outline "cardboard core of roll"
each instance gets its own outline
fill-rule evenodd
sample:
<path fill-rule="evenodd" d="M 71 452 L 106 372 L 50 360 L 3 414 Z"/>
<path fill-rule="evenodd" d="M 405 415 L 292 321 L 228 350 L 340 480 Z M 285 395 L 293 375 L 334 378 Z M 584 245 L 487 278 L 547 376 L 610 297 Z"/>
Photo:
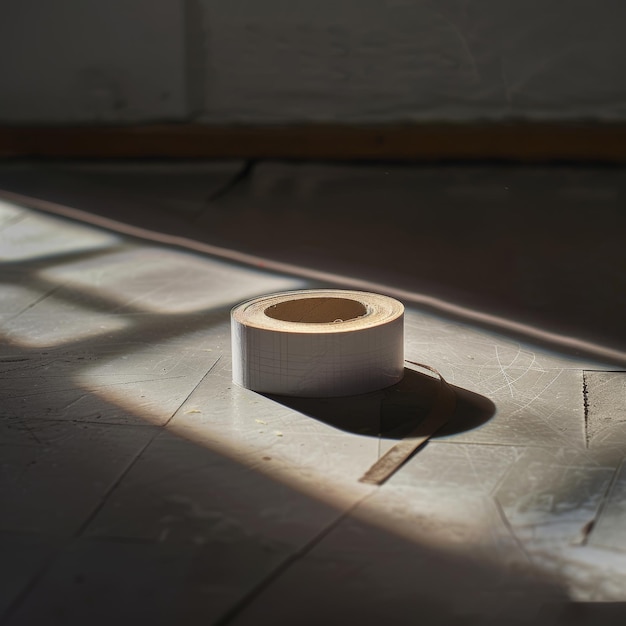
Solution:
<path fill-rule="evenodd" d="M 264 312 L 267 316 L 277 320 L 288 322 L 309 323 L 315 324 L 344 322 L 365 316 L 368 312 L 367 307 L 359 301 L 346 298 L 326 297 L 312 297 L 284 301 L 266 308 Z"/>

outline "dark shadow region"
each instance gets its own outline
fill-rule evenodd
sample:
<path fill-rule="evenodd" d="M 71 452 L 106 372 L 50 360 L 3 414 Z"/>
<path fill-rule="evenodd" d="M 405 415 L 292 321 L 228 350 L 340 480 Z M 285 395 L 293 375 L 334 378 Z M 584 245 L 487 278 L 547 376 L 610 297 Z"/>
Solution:
<path fill-rule="evenodd" d="M 432 410 L 440 382 L 436 378 L 406 367 L 403 379 L 393 386 L 371 393 L 332 398 L 302 398 L 263 394 L 279 403 L 319 421 L 341 430 L 358 434 L 389 439 L 402 439 L 418 426 Z M 496 410 L 494 403 L 486 397 L 463 388 L 451 385 L 456 397 L 456 408 L 446 424 L 435 436 L 448 436 L 472 430 L 481 426 L 492 418 Z"/>

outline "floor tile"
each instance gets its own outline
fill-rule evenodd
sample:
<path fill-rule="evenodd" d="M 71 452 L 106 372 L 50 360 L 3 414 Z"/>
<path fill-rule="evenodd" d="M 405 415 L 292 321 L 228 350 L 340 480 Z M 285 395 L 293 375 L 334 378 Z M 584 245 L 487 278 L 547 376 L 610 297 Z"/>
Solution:
<path fill-rule="evenodd" d="M 513 374 L 528 370 L 543 371 L 553 369 L 580 369 L 596 361 L 581 355 L 571 355 L 555 351 L 532 341 L 521 342 L 486 324 L 483 327 L 457 321 L 431 313 L 407 302 L 405 314 L 405 354 L 408 359 L 433 365 L 450 381 L 462 380 L 464 374 L 479 371 L 483 368 L 497 369 Z"/>
<path fill-rule="evenodd" d="M 107 542 L 77 541 L 63 553 L 34 588 L 26 599 L 6 621 L 7 626 L 52 624 L 75 625 L 88 623 L 98 625 L 114 623 L 129 625 L 135 623 L 170 624 L 177 619 L 179 597 L 185 593 L 190 558 L 175 551 L 144 545 Z M 192 577 L 191 584 L 199 584 Z M 211 601 L 210 592 L 206 600 Z"/>
<path fill-rule="evenodd" d="M 233 306 L 242 300 L 261 294 L 294 289 L 301 285 L 302 281 L 277 276 L 250 268 L 239 268 L 218 260 L 171 249 L 148 246 L 141 246 L 85 260 L 54 265 L 42 271 L 41 276 L 54 284 L 66 284 L 85 292 L 97 294 L 99 298 L 109 299 L 118 311 L 132 310 L 173 315 Z"/>
<path fill-rule="evenodd" d="M 586 408 L 586 434 L 589 447 L 593 449 L 605 446 L 618 447 L 623 449 L 626 444 L 626 372 L 610 372 L 586 371 L 584 373 Z"/>
<path fill-rule="evenodd" d="M 99 336 L 108 336 L 129 326 L 129 320 L 70 302 L 63 298 L 61 294 L 49 293 L 40 295 L 26 310 L 2 323 L 1 331 L 7 340 L 27 348 L 47 348 L 67 344 Z M 34 296 L 27 293 L 23 298 Z"/>
<path fill-rule="evenodd" d="M 570 598 L 576 602 L 610 603 L 617 602 L 626 608 L 626 554 L 592 546 L 588 544 L 576 543 L 560 547 L 558 552 L 547 550 L 532 552 L 532 561 L 538 568 L 559 580 L 567 591 Z M 583 622 L 592 624 L 595 622 Z"/>
<path fill-rule="evenodd" d="M 27 587 L 44 569 L 60 547 L 60 542 L 48 536 L 36 534 L 0 532 L 0 552 L 3 556 L 0 560 L 0 619 L 15 602 L 19 601 L 19 596 L 26 592 Z"/>
<path fill-rule="evenodd" d="M 0 200 L 0 230 L 16 222 L 25 216 L 25 212 L 19 207 L 13 203 L 2 200 Z"/>
<path fill-rule="evenodd" d="M 366 279 L 406 291 L 405 358 L 435 366 L 457 390 L 457 412 L 450 422 L 380 488 L 357 480 L 431 405 L 436 381 L 409 371 L 398 387 L 361 396 L 317 401 L 262 395 L 232 384 L 229 308 L 240 301 L 270 291 L 309 287 L 314 283 L 126 237 L 0 202 L 0 255 L 3 267 L 0 307 L 0 528 L 2 607 L 13 606 L 8 624 L 212 623 L 226 616 L 229 624 L 302 623 L 486 624 L 545 622 L 577 603 L 626 602 L 626 553 L 620 530 L 624 522 L 624 377 L 615 361 L 601 361 L 602 346 L 624 346 L 619 303 L 601 299 L 623 261 L 618 246 L 590 244 L 589 228 L 539 210 L 541 222 L 519 219 L 536 193 L 568 204 L 579 196 L 565 193 L 582 173 L 508 172 L 519 185 L 514 196 L 500 184 L 505 170 L 384 168 L 305 164 L 259 164 L 228 193 L 220 195 L 243 164 L 57 164 L 17 166 L 9 176 L 20 189 L 124 222 L 262 254 L 268 258 Z M 580 353 L 537 336 L 549 330 L 589 341 Z M 621 232 L 613 203 L 601 201 L 602 229 Z M 470 314 L 451 315 L 427 300 L 433 295 L 445 304 L 466 304 Z M 400 219 L 380 222 L 380 206 L 392 202 Z M 507 320 L 536 324 L 514 336 L 505 329 Z M 501 223 L 503 200 L 509 205 L 512 224 Z M 604 281 L 594 280 L 593 268 L 605 267 Z M 549 181 L 564 183 L 562 198 Z M 478 324 L 479 312 L 493 316 Z M 601 264 L 589 259 L 601 250 Z"/>
<path fill-rule="evenodd" d="M 118 243 L 119 237 L 94 228 L 48 216 L 29 212 L 24 218 L 8 226 L 0 231 L 0 259 L 7 261 L 20 261 L 39 259 L 46 257 L 53 258 L 57 255 L 80 252 L 97 249 L 102 249 Z"/>
<path fill-rule="evenodd" d="M 380 419 L 380 394 L 366 394 L 345 398 L 313 400 L 264 395 L 233 384 L 230 346 L 226 346 L 225 352 L 208 376 L 203 379 L 173 420 L 172 426 L 187 425 L 198 432 L 261 431 L 275 430 L 311 436 L 322 435 L 338 435 L 346 431 L 377 436 Z M 317 415 L 312 409 L 319 410 Z"/>
<path fill-rule="evenodd" d="M 2 333 L 3 341 L 6 333 L 5 326 L 6 322 L 31 306 L 46 295 L 47 292 L 24 284 L 14 284 L 3 281 L 0 285 L 2 292 L 2 303 L 0 306 L 0 332 Z M 16 282 L 28 282 L 28 274 L 24 272 L 20 274 L 16 273 L 13 274 Z M 6 274 L 3 278 L 6 280 Z"/>
<path fill-rule="evenodd" d="M 595 521 L 616 469 L 602 465 L 588 453 L 569 449 L 528 448 L 522 455 L 499 486 L 495 496 L 513 530 L 529 553 L 546 551 L 557 552 L 565 546 L 583 543 L 591 526 Z"/>
<path fill-rule="evenodd" d="M 117 218 L 128 219 L 138 212 L 149 213 L 159 226 L 166 228 L 168 215 L 194 217 L 205 211 L 210 198 L 225 187 L 242 171 L 246 163 L 237 160 L 219 161 L 139 161 L 129 162 L 68 160 L 53 162 L 5 162 L 0 169 L 0 183 L 4 189 L 26 194 Z"/>
<path fill-rule="evenodd" d="M 626 465 L 622 464 L 615 477 L 602 508 L 591 533 L 589 544 L 596 547 L 619 551 L 623 552 L 626 559 L 626 537 L 624 530 L 626 523 Z"/>
<path fill-rule="evenodd" d="M 359 519 L 347 518 L 323 538 L 306 556 L 295 563 L 257 598 L 237 615 L 232 623 L 238 626 L 259 623 L 295 623 L 310 624 L 351 622 L 370 625 L 382 623 L 415 624 L 416 620 L 431 624 L 485 623 L 494 624 L 506 617 L 508 623 L 520 623 L 533 617 L 545 602 L 566 597 L 558 585 L 540 574 L 518 569 L 507 569 L 476 557 L 470 558 L 442 549 L 426 540 L 412 541 Z M 441 519 L 432 523 L 441 525 Z"/>
<path fill-rule="evenodd" d="M 59 419 L 122 424 L 163 424 L 168 420 L 219 358 L 220 350 L 210 318 L 182 321 L 175 327 L 151 318 L 134 317 L 131 322 L 135 330 L 123 342 L 113 334 L 92 337 L 87 341 L 44 350 L 40 349 L 12 356 L 3 364 L 4 374 L 0 387 L 5 399 L 0 410 L 0 416 L 10 418 Z"/>
<path fill-rule="evenodd" d="M 195 575 L 183 585 L 191 587 L 184 597 L 189 606 L 178 609 L 185 624 L 197 621 L 185 622 L 185 611 L 196 608 L 200 615 L 216 616 L 216 612 L 231 608 L 286 560 L 290 559 L 338 518 L 340 512 L 322 501 L 312 498 L 261 472 L 261 465 L 277 461 L 270 459 L 248 464 L 234 461 L 202 445 L 168 435 L 157 438 L 142 455 L 124 478 L 86 530 L 86 537 L 147 542 L 155 547 L 154 554 L 167 545 L 179 555 L 193 554 Z"/>
<path fill-rule="evenodd" d="M 265 476 L 258 468 L 263 464 L 262 458 L 254 465 L 246 465 L 232 460 L 205 446 L 169 435 L 164 435 L 156 439 L 142 455 L 114 492 L 87 530 L 89 536 L 118 537 L 156 541 L 173 541 L 202 544 L 212 541 L 236 543 L 239 538 L 257 536 L 262 541 L 276 542 L 292 547 L 312 537 L 338 515 L 333 508 L 311 500 L 286 486 Z"/>
<path fill-rule="evenodd" d="M 366 492 L 366 486 L 358 483 L 358 479 L 378 458 L 378 438 L 369 434 L 349 432 L 315 419 L 294 409 L 275 399 L 238 387 L 232 383 L 229 357 L 224 357 L 202 381 L 177 412 L 168 425 L 168 430 L 198 443 L 202 443 L 249 462 L 257 463 L 262 459 L 270 459 L 265 463 L 261 462 L 264 471 L 273 476 L 282 477 L 286 471 L 289 480 L 301 486 L 305 484 L 315 493 L 330 495 L 328 491 L 343 490 L 348 501 Z"/>
<path fill-rule="evenodd" d="M 450 488 L 465 492 L 469 491 L 488 495 L 494 490 L 512 465 L 516 462 L 523 453 L 525 449 L 506 446 L 495 446 L 475 444 L 461 444 L 439 443 L 434 439 L 422 450 L 408 461 L 387 483 L 391 486 L 409 486 L 427 490 L 431 488 L 439 489 Z"/>
<path fill-rule="evenodd" d="M 54 535 L 70 535 L 76 531 L 101 502 L 104 496 L 124 473 L 154 434 L 153 429 L 146 427 L 116 427 L 41 420 L 21 420 L 11 423 L 11 429 L 21 431 L 12 438 L 22 442 L 0 445 L 2 471 L 0 482 L 0 499 L 3 504 L 0 514 L 0 530 L 38 532 Z"/>
<path fill-rule="evenodd" d="M 196 386 L 216 363 L 222 349 L 216 341 L 209 321 L 207 329 L 185 331 L 184 326 L 177 329 L 173 337 L 159 339 L 158 327 L 154 333 L 154 341 L 150 341 L 145 332 L 138 335 L 138 340 L 129 339 L 124 342 L 112 342 L 101 350 L 98 361 L 76 369 L 72 380 L 82 395 L 87 394 L 119 408 L 108 419 L 124 422 L 130 418 L 123 416 L 134 416 L 152 424 L 161 425 L 170 419 Z"/>
<path fill-rule="evenodd" d="M 467 443 L 485 443 L 511 445 L 570 446 L 581 449 L 585 447 L 584 424 L 584 407 L 582 391 L 582 372 L 567 369 L 503 368 L 483 367 L 479 368 L 468 368 L 451 380 L 455 385 L 486 397 L 494 403 L 496 411 L 493 417 L 477 429 L 451 436 L 449 440 Z"/>

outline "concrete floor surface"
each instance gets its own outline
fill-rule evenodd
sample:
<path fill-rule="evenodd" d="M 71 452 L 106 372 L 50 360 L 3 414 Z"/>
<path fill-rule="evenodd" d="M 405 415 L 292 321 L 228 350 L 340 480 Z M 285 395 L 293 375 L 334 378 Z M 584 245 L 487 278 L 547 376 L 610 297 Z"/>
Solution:
<path fill-rule="evenodd" d="M 0 341 L 0 612 L 3 624 L 339 624 L 622 624 L 626 618 L 626 341 L 623 326 L 625 181 L 621 169 L 373 166 L 277 163 L 56 163 L 15 162 L 0 166 Z M 405 357 L 435 366 L 457 390 L 457 409 L 449 424 L 380 488 L 357 480 L 395 442 L 420 405 L 431 380 L 408 365 L 404 381 L 393 388 L 355 397 L 316 400 L 267 397 L 231 384 L 229 308 L 248 297 L 284 290 L 351 285 L 406 296 Z M 248 266 L 233 256 L 208 254 L 196 241 L 265 259 Z M 83 222 L 66 218 L 52 202 L 83 211 Z M 118 224 L 144 228 L 146 237 L 133 237 Z M 159 242 L 158 234 L 181 237 L 178 247 Z"/>

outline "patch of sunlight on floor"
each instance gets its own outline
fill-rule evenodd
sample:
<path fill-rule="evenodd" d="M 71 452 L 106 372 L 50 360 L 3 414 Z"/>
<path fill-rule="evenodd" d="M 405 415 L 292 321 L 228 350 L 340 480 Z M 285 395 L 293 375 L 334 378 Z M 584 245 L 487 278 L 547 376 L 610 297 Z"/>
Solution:
<path fill-rule="evenodd" d="M 7 316 L 0 324 L 0 331 L 10 343 L 26 347 L 52 347 L 106 334 L 126 328 L 131 322 L 118 316 L 98 313 L 58 299 L 52 294 L 45 297 L 34 289 L 13 285 L 2 285 L 3 297 L 15 302 L 14 311 L 18 304 L 24 305 L 11 317 Z"/>
<path fill-rule="evenodd" d="M 184 334 L 156 343 L 149 343 L 140 339 L 134 340 L 112 341 L 100 356 L 97 363 L 83 368 L 76 375 L 74 381 L 77 386 L 153 424 L 161 424 L 173 414 L 216 362 L 229 340 L 227 328 L 223 329 L 223 345 L 216 341 L 215 330 L 211 325 L 204 329 Z"/>
<path fill-rule="evenodd" d="M 150 312 L 170 314 L 183 313 L 234 305 L 240 301 L 260 294 L 302 288 L 303 280 L 270 275 L 264 272 L 241 268 L 219 261 L 183 252 L 154 247 L 148 248 L 143 247 L 110 254 L 104 257 L 53 266 L 41 271 L 40 275 L 49 280 L 74 286 L 88 292 L 113 299 L 123 307 L 139 308 Z"/>
<path fill-rule="evenodd" d="M 11 261 L 35 259 L 43 258 L 55 255 L 87 251 L 107 247 L 119 243 L 119 237 L 115 235 L 96 229 L 79 225 L 74 223 L 28 212 L 24 218 L 9 225 L 0 232 L 0 259 Z"/>
<path fill-rule="evenodd" d="M 24 214 L 24 210 L 17 206 L 7 202 L 0 200 L 0 227 L 13 221 L 17 219 Z"/>

